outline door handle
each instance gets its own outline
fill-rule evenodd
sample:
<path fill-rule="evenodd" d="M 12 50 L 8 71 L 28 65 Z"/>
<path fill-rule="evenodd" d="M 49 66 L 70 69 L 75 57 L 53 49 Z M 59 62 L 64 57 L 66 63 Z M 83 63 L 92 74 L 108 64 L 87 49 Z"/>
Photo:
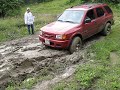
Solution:
<path fill-rule="evenodd" d="M 94 19 L 93 22 L 95 25 L 97 23 Z"/>
<path fill-rule="evenodd" d="M 96 20 L 94 23 L 95 24 L 97 24 Z"/>

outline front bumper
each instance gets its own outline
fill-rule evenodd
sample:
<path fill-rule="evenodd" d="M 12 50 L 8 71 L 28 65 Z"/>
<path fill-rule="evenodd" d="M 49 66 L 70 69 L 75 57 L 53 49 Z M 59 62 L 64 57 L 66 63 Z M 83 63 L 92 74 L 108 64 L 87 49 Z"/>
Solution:
<path fill-rule="evenodd" d="M 44 45 L 56 48 L 68 48 L 69 44 L 69 40 L 61 40 L 63 41 L 59 40 L 48 39 L 46 40 L 49 40 L 50 43 L 48 44 L 45 43 L 45 39 L 47 39 L 43 37 L 39 35 L 39 39 Z"/>

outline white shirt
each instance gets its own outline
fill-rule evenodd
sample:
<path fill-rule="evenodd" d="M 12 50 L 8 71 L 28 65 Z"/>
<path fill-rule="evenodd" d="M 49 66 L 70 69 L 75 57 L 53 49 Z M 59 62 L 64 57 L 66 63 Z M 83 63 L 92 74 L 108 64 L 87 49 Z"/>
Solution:
<path fill-rule="evenodd" d="M 24 17 L 25 24 L 29 25 L 33 24 L 34 21 L 34 17 L 31 12 L 25 12 Z"/>

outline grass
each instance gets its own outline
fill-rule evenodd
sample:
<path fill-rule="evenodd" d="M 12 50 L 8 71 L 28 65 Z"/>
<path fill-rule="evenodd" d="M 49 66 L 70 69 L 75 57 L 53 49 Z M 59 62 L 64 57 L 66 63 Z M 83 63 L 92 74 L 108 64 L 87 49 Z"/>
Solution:
<path fill-rule="evenodd" d="M 9 17 L 8 17 L 4 19 L 0 19 L 1 23 L 0 21 L 0 42 L 4 41 L 13 40 L 14 39 L 23 37 L 28 35 L 27 27 L 25 26 L 24 21 L 22 16 L 18 16 L 20 17 L 11 17 L 13 18 Z M 34 24 L 35 30 L 35 32 L 39 31 L 41 27 L 50 22 L 54 20 L 55 18 L 55 16 L 53 15 L 48 15 L 47 18 L 43 15 L 36 14 L 36 20 Z"/>
<path fill-rule="evenodd" d="M 55 20 L 56 20 L 57 16 L 57 14 L 59 14 L 63 12 L 65 8 L 69 7 L 71 5 L 66 5 L 66 0 L 53 0 L 55 1 L 43 3 L 31 5 L 24 6 L 21 10 L 21 14 L 17 16 L 13 17 L 7 17 L 3 19 L 3 18 L 0 19 L 1 23 L 0 21 L 0 42 L 11 40 L 18 38 L 20 38 L 28 35 L 27 28 L 24 23 L 23 17 L 24 19 L 24 14 L 26 10 L 27 7 L 30 7 L 33 14 L 36 18 L 35 19 L 34 28 L 35 26 L 35 32 L 39 31 L 42 26 L 46 25 L 46 24 Z"/>
<path fill-rule="evenodd" d="M 94 82 L 95 84 L 95 78 L 97 80 L 98 79 L 102 76 L 103 76 L 104 73 L 106 73 L 106 69 L 101 65 L 87 64 L 84 65 L 79 67 L 78 67 L 75 73 L 70 81 L 69 80 L 63 81 L 56 85 L 57 86 L 52 89 L 55 90 L 65 90 L 63 89 L 68 90 L 81 90 L 79 89 L 83 90 L 87 90 L 90 86 L 91 87 Z"/>
<path fill-rule="evenodd" d="M 39 82 L 39 83 L 44 80 L 49 80 L 53 77 L 49 75 L 47 76 L 41 76 L 41 75 L 37 77 L 28 78 L 21 82 L 22 83 L 17 83 L 17 84 L 13 82 L 11 82 L 5 90 L 14 90 L 27 89 L 32 89 L 33 86 Z"/>

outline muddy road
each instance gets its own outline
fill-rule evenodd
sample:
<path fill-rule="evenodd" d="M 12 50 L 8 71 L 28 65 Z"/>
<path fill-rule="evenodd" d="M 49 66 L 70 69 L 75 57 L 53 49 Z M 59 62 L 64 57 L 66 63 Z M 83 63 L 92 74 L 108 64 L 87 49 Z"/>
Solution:
<path fill-rule="evenodd" d="M 24 80 L 28 77 L 33 77 L 39 75 L 50 75 L 48 74 L 55 75 L 59 75 L 65 71 L 65 69 L 74 65 L 83 64 L 89 61 L 89 57 L 93 56 L 93 54 L 87 52 L 87 48 L 93 43 L 97 41 L 102 39 L 103 37 L 99 36 L 101 35 L 96 35 L 92 37 L 84 42 L 82 50 L 81 50 L 70 55 L 67 50 L 61 50 L 57 49 L 49 48 L 44 47 L 40 41 L 39 43 L 38 36 L 39 35 L 31 35 L 33 36 L 24 37 L 24 38 L 11 41 L 2 43 L 0 43 L 0 90 L 4 90 L 7 86 L 10 81 L 17 83 L 20 82 Z"/>

